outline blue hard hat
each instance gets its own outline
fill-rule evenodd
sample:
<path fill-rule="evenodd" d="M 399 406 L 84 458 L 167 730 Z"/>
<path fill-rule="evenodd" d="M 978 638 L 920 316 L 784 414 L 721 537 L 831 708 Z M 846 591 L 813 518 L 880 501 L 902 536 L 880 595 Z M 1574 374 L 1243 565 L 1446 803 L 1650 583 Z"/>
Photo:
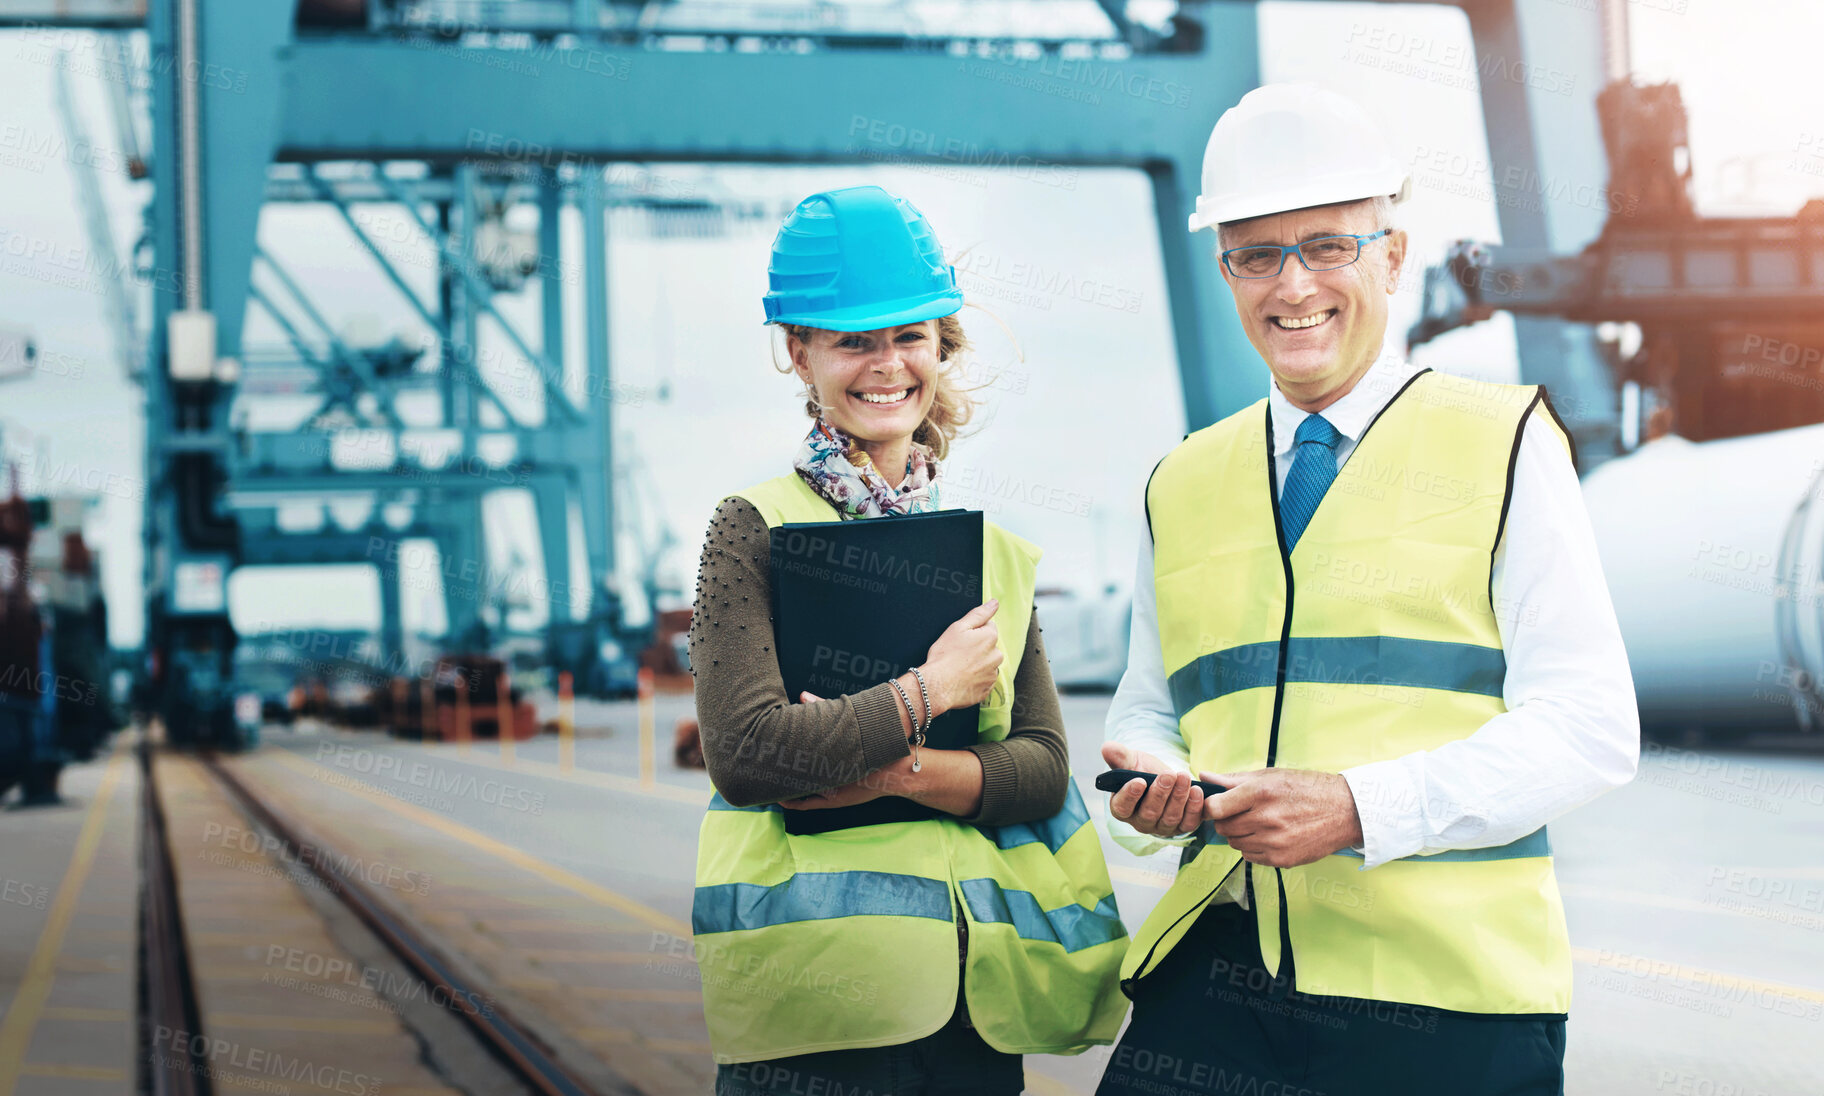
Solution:
<path fill-rule="evenodd" d="M 769 265 L 769 292 L 762 298 L 767 323 L 790 323 L 837 331 L 865 331 L 945 316 L 957 312 L 964 302 L 951 265 L 947 263 L 932 227 L 912 204 L 876 186 L 857 186 L 814 194 L 800 202 L 776 235 Z"/>

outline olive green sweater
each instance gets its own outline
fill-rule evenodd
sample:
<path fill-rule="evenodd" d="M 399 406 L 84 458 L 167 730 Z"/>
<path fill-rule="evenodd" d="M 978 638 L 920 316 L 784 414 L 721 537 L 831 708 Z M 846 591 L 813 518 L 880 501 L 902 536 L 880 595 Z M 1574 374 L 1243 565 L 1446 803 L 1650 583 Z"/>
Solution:
<path fill-rule="evenodd" d="M 711 521 L 701 559 L 689 649 L 705 763 L 718 792 L 735 807 L 752 806 L 810 794 L 856 780 L 910 752 L 899 713 L 903 705 L 893 687 L 885 681 L 858 693 L 808 705 L 787 697 L 773 644 L 768 526 L 748 500 L 731 497 L 721 503 Z M 993 826 L 1048 818 L 1062 808 L 1068 778 L 1067 739 L 1034 608 L 1025 649 L 1015 677 L 1010 732 L 1005 740 L 971 745 L 983 768 L 980 813 L 962 821 Z"/>

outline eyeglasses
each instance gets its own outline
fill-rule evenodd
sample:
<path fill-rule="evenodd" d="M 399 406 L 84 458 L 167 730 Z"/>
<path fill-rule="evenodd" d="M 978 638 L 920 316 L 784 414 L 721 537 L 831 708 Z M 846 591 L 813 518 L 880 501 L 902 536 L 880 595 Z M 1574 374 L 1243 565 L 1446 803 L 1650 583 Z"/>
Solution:
<path fill-rule="evenodd" d="M 1251 245 L 1228 249 L 1220 254 L 1226 270 L 1237 278 L 1254 279 L 1277 277 L 1281 273 L 1287 253 L 1296 253 L 1301 263 L 1307 270 L 1315 272 L 1340 268 L 1357 262 L 1360 257 L 1362 245 L 1388 235 L 1392 229 L 1384 229 L 1369 235 L 1334 235 L 1315 238 L 1296 245 Z"/>

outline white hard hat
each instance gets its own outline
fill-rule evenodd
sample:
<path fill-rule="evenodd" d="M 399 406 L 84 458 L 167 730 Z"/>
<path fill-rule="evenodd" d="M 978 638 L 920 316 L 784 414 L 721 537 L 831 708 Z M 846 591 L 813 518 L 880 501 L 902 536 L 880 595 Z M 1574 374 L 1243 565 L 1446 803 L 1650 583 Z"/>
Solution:
<path fill-rule="evenodd" d="M 1191 231 L 1269 214 L 1385 195 L 1402 202 L 1410 192 L 1410 177 L 1372 117 L 1343 95 L 1311 84 L 1283 83 L 1262 86 L 1246 94 L 1216 122 L 1206 146 L 1202 170 L 1202 190 L 1188 224 Z"/>

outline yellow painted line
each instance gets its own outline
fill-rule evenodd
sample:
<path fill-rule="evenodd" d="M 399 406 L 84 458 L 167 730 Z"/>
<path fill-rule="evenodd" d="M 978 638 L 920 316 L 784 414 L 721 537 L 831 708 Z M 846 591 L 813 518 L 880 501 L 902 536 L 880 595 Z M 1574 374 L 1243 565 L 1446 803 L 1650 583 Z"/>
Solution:
<path fill-rule="evenodd" d="M 705 809 L 710 799 L 710 792 L 659 782 L 644 784 L 637 779 L 598 771 L 577 768 L 565 769 L 559 765 L 519 757 L 511 770 L 521 775 L 537 775 L 564 782 L 608 789 L 619 793 L 638 795 L 678 802 Z M 467 763 L 484 765 L 502 771 L 509 771 L 507 766 L 485 754 L 472 753 L 461 759 Z"/>
<path fill-rule="evenodd" d="M 710 799 L 707 791 L 658 782 L 648 785 L 638 779 L 594 770 L 582 769 L 517 757 L 510 770 L 522 774 L 531 773 L 566 782 L 606 788 L 620 792 L 676 801 L 704 808 Z M 457 750 L 457 756 L 462 762 L 481 765 L 504 771 L 510 771 L 495 756 L 474 751 L 464 752 Z M 419 743 L 419 748 L 433 755 L 448 754 L 447 743 Z M 340 733 L 338 737 L 356 738 L 346 733 Z"/>
<path fill-rule="evenodd" d="M 1663 909 L 1741 917 L 1763 922 L 1774 920 L 1746 910 L 1698 900 L 1644 892 L 1572 885 L 1560 885 L 1561 893 L 1568 898 L 1589 899 L 1646 906 Z"/>
<path fill-rule="evenodd" d="M 394 799 L 365 782 L 352 778 L 335 786 L 420 825 L 509 863 L 527 873 L 634 918 L 652 928 L 683 938 L 691 936 L 690 926 L 647 905 L 423 808 Z M 267 753 L 294 771 L 314 775 L 326 768 L 284 750 Z"/>
<path fill-rule="evenodd" d="M 138 933 L 132 930 L 122 929 L 86 929 L 76 928 L 71 933 L 71 939 L 117 942 L 131 942 L 138 940 Z"/>
<path fill-rule="evenodd" d="M 1732 873 L 1743 873 L 1747 875 L 1802 879 L 1824 879 L 1824 867 L 1805 867 L 1786 865 L 1782 866 L 1744 867 L 1727 869 Z"/>
<path fill-rule="evenodd" d="M 41 1020 L 113 1022 L 125 1022 L 132 1018 L 128 1011 L 123 1009 L 53 1006 L 43 1009 Z"/>
<path fill-rule="evenodd" d="M 290 1032 L 307 1032 L 356 1035 L 396 1035 L 399 1031 L 398 1025 L 390 1021 L 357 1019 L 273 1015 L 254 1015 L 232 1013 L 209 1013 L 204 1020 L 204 1030 L 233 1029 Z"/>
<path fill-rule="evenodd" d="M 1811 1001 L 1824 1002 L 1824 990 L 1766 981 L 1700 968 L 1696 968 L 1629 953 L 1605 953 L 1596 949 L 1572 947 L 1571 952 L 1574 960 L 1602 969 L 1612 970 L 1624 974 L 1634 973 L 1631 968 L 1639 963 L 1648 964 L 1651 973 L 1664 974 L 1691 984 L 1690 989 L 1701 989 L 1708 986 L 1720 986 L 1776 994 Z"/>
<path fill-rule="evenodd" d="M 26 1063 L 18 1067 L 19 1074 L 26 1076 L 108 1082 L 124 1082 L 128 1080 L 127 1071 L 119 1068 L 66 1064 Z"/>
<path fill-rule="evenodd" d="M 1029 1068 L 1024 1073 L 1024 1092 L 1037 1094 L 1041 1096 L 1079 1096 L 1076 1090 L 1063 1082 L 1035 1071 Z"/>
<path fill-rule="evenodd" d="M 0 1096 L 13 1096 L 33 1032 L 47 1002 L 56 974 L 62 944 L 99 848 L 110 802 L 122 775 L 125 755 L 117 752 L 111 756 L 78 835 L 69 864 L 16 993 L 0 1025 Z"/>

